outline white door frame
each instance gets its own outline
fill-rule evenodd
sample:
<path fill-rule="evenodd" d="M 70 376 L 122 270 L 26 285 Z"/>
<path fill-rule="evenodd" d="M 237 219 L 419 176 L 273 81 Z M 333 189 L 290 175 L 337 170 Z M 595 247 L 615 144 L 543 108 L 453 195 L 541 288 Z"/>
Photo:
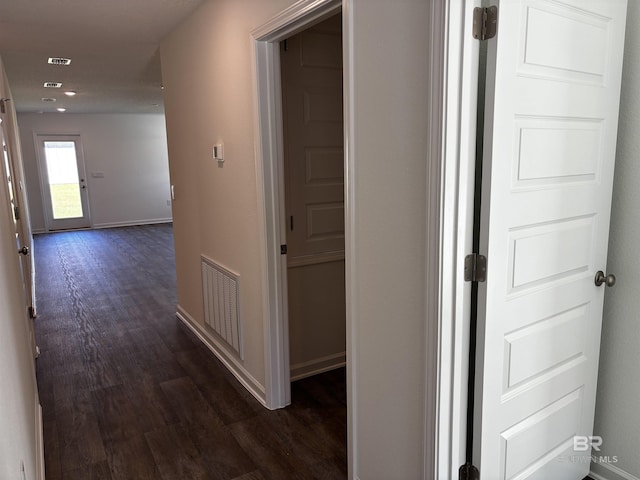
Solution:
<path fill-rule="evenodd" d="M 28 307 L 32 318 L 36 317 L 35 275 L 35 264 L 33 250 L 33 240 L 30 215 L 23 162 L 21 147 L 16 132 L 17 119 L 13 108 L 7 108 L 7 112 L 2 115 L 6 142 L 13 169 L 13 173 L 17 188 L 18 193 L 16 201 L 20 211 L 20 233 L 23 245 L 28 247 L 31 253 L 28 257 L 29 272 L 24 272 L 28 279 L 25 287 L 30 295 Z"/>
<path fill-rule="evenodd" d="M 456 477 L 458 467 L 465 463 L 468 366 L 469 350 L 469 326 L 471 302 L 471 284 L 464 281 L 464 257 L 472 251 L 473 229 L 477 99 L 479 52 L 480 43 L 471 36 L 473 8 L 481 5 L 481 0 L 442 0 L 447 18 L 447 29 L 442 72 L 444 97 L 442 163 L 440 191 L 442 204 L 439 212 L 441 216 L 440 283 L 440 310 L 438 320 L 438 391 L 436 419 L 436 444 L 438 448 L 436 460 L 436 479 L 448 479 Z"/>
<path fill-rule="evenodd" d="M 264 221 L 262 228 L 265 246 L 263 279 L 266 286 L 263 297 L 265 316 L 265 398 L 267 407 L 272 409 L 284 407 L 290 403 L 290 378 L 287 300 L 287 267 L 286 256 L 280 254 L 280 245 L 286 244 L 286 220 L 284 198 L 284 172 L 279 42 L 339 12 L 342 6 L 341 0 L 301 0 L 251 33 L 254 57 L 256 102 L 257 108 L 255 122 L 257 152 L 258 197 Z"/>
<path fill-rule="evenodd" d="M 429 131 L 424 133 L 429 137 L 430 149 L 428 163 L 429 189 L 427 193 L 428 217 L 427 275 L 430 288 L 426 293 L 426 364 L 425 445 L 433 445 L 433 449 L 424 455 L 424 478 L 451 479 L 464 460 L 468 339 L 469 288 L 462 280 L 464 254 L 469 253 L 473 220 L 473 186 L 475 151 L 475 110 L 477 79 L 477 45 L 466 32 L 473 6 L 464 0 L 433 0 L 431 4 L 431 23 L 424 26 L 431 31 L 432 43 L 424 47 L 431 64 L 430 81 L 425 87 L 430 93 Z M 352 265 L 354 213 L 352 199 L 355 186 L 352 163 L 354 130 L 351 113 L 354 90 L 351 74 L 353 62 L 352 17 L 353 0 L 301 0 L 251 33 L 254 71 L 256 168 L 262 239 L 265 249 L 263 253 L 265 365 L 265 398 L 268 409 L 281 408 L 290 403 L 289 352 L 286 295 L 286 257 L 280 254 L 280 245 L 286 244 L 286 219 L 284 205 L 282 118 L 278 42 L 342 10 L 343 16 L 343 59 L 345 127 L 345 241 L 347 308 L 347 363 L 349 476 L 358 470 L 353 463 L 356 444 L 353 409 L 355 395 L 353 378 L 357 371 L 350 354 L 355 348 L 352 303 L 357 274 Z"/>

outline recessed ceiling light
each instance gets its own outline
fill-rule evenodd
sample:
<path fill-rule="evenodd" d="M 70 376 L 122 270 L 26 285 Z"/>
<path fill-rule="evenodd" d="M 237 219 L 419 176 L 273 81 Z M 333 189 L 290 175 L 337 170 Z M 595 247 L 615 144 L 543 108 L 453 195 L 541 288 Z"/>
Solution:
<path fill-rule="evenodd" d="M 44 87 L 47 88 L 60 88 L 62 87 L 62 83 L 60 82 L 44 82 Z"/>
<path fill-rule="evenodd" d="M 56 109 L 58 112 L 65 112 L 66 110 L 66 108 L 61 107 Z"/>
<path fill-rule="evenodd" d="M 71 61 L 71 59 L 62 57 L 49 57 L 48 60 L 48 64 L 57 65 L 61 65 L 66 66 L 70 65 Z"/>
<path fill-rule="evenodd" d="M 71 97 L 76 95 L 78 93 L 74 91 L 65 91 L 64 94 Z"/>

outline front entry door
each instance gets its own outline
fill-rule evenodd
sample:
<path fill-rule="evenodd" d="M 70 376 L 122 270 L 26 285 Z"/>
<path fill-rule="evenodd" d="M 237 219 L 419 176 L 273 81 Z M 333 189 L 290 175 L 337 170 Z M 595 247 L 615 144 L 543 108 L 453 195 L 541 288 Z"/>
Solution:
<path fill-rule="evenodd" d="M 581 480 L 589 472 L 590 454 L 588 437 L 592 435 L 604 288 L 593 283 L 597 270 L 605 271 L 617 127 L 626 9 L 626 0 L 500 0 L 497 37 L 488 41 L 487 98 L 482 215 L 481 253 L 488 257 L 487 281 L 479 286 L 478 356 L 477 360 L 474 459 L 483 479 L 510 479 Z"/>
<path fill-rule="evenodd" d="M 79 136 L 53 136 L 37 135 L 37 147 L 45 206 L 48 230 L 59 230 L 85 228 L 90 227 L 90 222 L 86 176 L 80 138 Z"/>

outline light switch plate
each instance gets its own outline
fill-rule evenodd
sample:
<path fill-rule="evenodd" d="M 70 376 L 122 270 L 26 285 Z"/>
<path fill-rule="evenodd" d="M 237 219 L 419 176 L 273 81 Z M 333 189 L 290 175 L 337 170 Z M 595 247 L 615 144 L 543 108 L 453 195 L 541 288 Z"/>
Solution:
<path fill-rule="evenodd" d="M 219 162 L 223 162 L 224 160 L 224 149 L 223 144 L 215 144 L 217 145 L 213 145 L 213 152 L 212 150 L 213 158 L 215 159 Z"/>

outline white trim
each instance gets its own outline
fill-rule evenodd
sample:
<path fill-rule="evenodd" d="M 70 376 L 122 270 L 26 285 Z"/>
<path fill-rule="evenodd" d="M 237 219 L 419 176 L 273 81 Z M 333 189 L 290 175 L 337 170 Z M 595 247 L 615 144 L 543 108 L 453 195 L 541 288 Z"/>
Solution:
<path fill-rule="evenodd" d="M 225 345 L 211 334 L 182 308 L 178 304 L 176 315 L 212 352 L 250 393 L 264 406 L 269 408 L 266 402 L 264 386 L 259 383 L 244 367 L 233 353 L 228 350 Z"/>
<path fill-rule="evenodd" d="M 265 287 L 263 295 L 265 350 L 265 397 L 267 407 L 272 409 L 284 407 L 290 403 L 290 376 L 287 308 L 286 256 L 280 254 L 280 245 L 286 243 L 284 206 L 282 138 L 281 103 L 278 42 L 338 12 L 342 6 L 340 0 L 301 0 L 253 31 L 251 37 L 255 99 L 256 167 L 258 194 L 262 238 L 265 249 L 263 253 L 263 280 Z"/>
<path fill-rule="evenodd" d="M 72 231 L 96 229 L 102 229 L 126 227 L 171 223 L 173 222 L 173 218 L 161 218 L 157 219 L 152 219 L 132 221 L 99 223 L 90 228 L 63 230 L 59 230 L 49 231 L 45 229 L 33 229 L 32 234 L 35 235 L 68 231 Z"/>
<path fill-rule="evenodd" d="M 275 43 L 285 39 L 339 12 L 341 8 L 341 1 L 337 0 L 300 0 L 274 17 L 264 24 L 251 32 L 252 37 L 257 41 Z"/>
<path fill-rule="evenodd" d="M 443 323 L 448 324 L 447 317 L 442 315 L 440 287 L 443 283 L 443 279 L 451 272 L 443 270 L 442 255 L 444 246 L 442 232 L 442 226 L 444 217 L 442 208 L 443 202 L 442 194 L 445 185 L 444 178 L 444 146 L 445 142 L 444 131 L 446 79 L 447 0 L 431 2 L 430 21 L 431 39 L 429 53 L 430 76 L 428 85 L 429 93 L 429 109 L 428 144 L 430 148 L 427 164 L 426 229 L 426 280 L 427 290 L 425 294 L 425 382 L 424 445 L 426 446 L 423 459 L 423 479 L 438 477 L 438 460 L 441 449 L 439 434 L 439 414 L 441 406 L 449 406 L 440 402 L 440 386 L 438 381 L 441 365 L 439 359 L 441 333 L 443 329 Z M 441 478 L 451 478 L 448 473 Z"/>
<path fill-rule="evenodd" d="M 267 42 L 259 42 L 254 39 L 253 46 L 255 71 L 253 76 L 256 83 L 256 136 L 256 169 L 258 193 L 259 211 L 264 213 L 258 217 L 262 224 L 262 244 L 266 246 L 263 255 L 263 294 L 265 358 L 265 377 L 266 403 L 269 408 L 279 408 L 290 404 L 288 344 L 288 329 L 286 328 L 287 306 L 283 300 L 286 296 L 286 274 L 286 257 L 280 255 L 279 250 L 283 236 L 283 225 L 279 224 L 283 216 L 283 201 L 277 188 L 282 174 L 278 160 L 281 156 L 281 137 L 277 134 L 279 89 L 271 83 L 278 81 L 277 70 L 274 65 L 279 57 L 279 52 L 274 45 Z"/>
<path fill-rule="evenodd" d="M 460 2 L 446 0 L 447 26 L 444 65 L 444 140 L 440 190 L 442 206 L 441 210 L 440 251 L 441 256 L 438 378 L 438 400 L 436 434 L 437 453 L 435 479 L 449 479 L 456 477 L 458 467 L 465 462 L 470 302 L 470 285 L 464 282 L 462 277 L 464 256 L 472 251 L 473 213 L 478 59 L 479 43 L 468 34 L 473 7 L 480 1 Z"/>
<path fill-rule="evenodd" d="M 291 365 L 290 369 L 292 382 L 298 380 L 322 373 L 346 366 L 346 352 L 341 352 L 336 354 L 326 356 L 312 360 Z"/>
<path fill-rule="evenodd" d="M 317 254 L 300 256 L 298 257 L 288 257 L 288 268 L 294 268 L 327 263 L 340 262 L 345 260 L 345 255 L 344 251 L 337 251 L 333 252 L 325 252 Z"/>
<path fill-rule="evenodd" d="M 135 220 L 130 221 L 98 223 L 93 225 L 92 229 L 102 229 L 109 228 L 126 227 L 146 225 L 157 224 L 172 223 L 174 219 L 170 218 L 156 218 L 158 219 Z"/>
<path fill-rule="evenodd" d="M 38 139 L 39 133 L 34 131 L 32 134 L 35 152 L 36 164 L 38 175 L 43 216 L 44 224 L 44 231 L 49 233 L 50 229 L 49 220 L 52 216 L 50 202 L 47 201 L 47 197 L 45 187 L 46 182 L 43 171 L 42 162 L 40 158 L 39 145 Z"/>
<path fill-rule="evenodd" d="M 39 480 L 45 480 L 45 467 L 44 446 L 43 423 L 42 407 L 41 407 L 37 393 L 36 394 L 36 410 L 35 414 L 36 420 L 36 433 L 35 431 L 36 439 L 36 478 Z"/>
<path fill-rule="evenodd" d="M 355 49 L 354 30 L 354 14 L 355 6 L 353 0 L 344 0 L 342 9 L 343 31 L 343 103 L 345 136 L 344 141 L 345 166 L 344 179 L 345 192 L 344 196 L 345 218 L 345 272 L 346 306 L 346 359 L 347 401 L 347 457 L 349 478 L 358 479 L 359 464 L 358 466 L 357 413 L 355 408 L 357 404 L 358 392 L 356 388 L 358 363 L 355 353 L 357 349 L 357 328 L 359 308 L 357 291 L 358 275 L 356 258 L 357 232 L 357 210 L 356 193 L 358 189 L 354 174 L 356 169 L 355 158 L 355 141 L 356 135 L 355 114 L 354 53 Z"/>
<path fill-rule="evenodd" d="M 640 478 L 625 471 L 613 464 L 595 463 L 591 463 L 591 470 L 589 474 L 594 480 L 640 480 Z"/>

